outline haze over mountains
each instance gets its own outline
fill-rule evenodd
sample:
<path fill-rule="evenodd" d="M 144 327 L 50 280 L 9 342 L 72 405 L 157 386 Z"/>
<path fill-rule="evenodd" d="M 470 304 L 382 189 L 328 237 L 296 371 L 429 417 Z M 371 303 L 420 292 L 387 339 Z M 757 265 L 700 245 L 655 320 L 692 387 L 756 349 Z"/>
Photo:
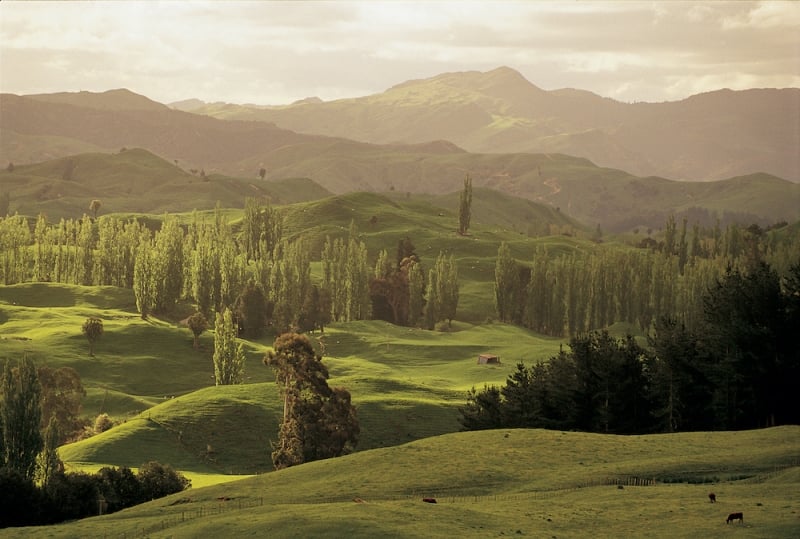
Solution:
<path fill-rule="evenodd" d="M 228 195 L 263 188 L 249 185 L 264 167 L 267 181 L 309 177 L 321 187 L 314 192 L 346 193 L 355 191 L 445 194 L 459 190 L 466 175 L 477 185 L 555 207 L 586 224 L 611 229 L 661 225 L 667 214 L 702 210 L 735 213 L 758 222 L 800 219 L 800 89 L 708 92 L 679 102 L 625 104 L 579 90 L 542 91 L 509 67 L 491 71 L 454 73 L 399 84 L 378 95 L 327 102 L 311 98 L 287 106 L 208 104 L 192 99 L 170 107 L 127 90 L 29 95 L 0 94 L 0 163 L 14 162 L 17 171 L 0 173 L 0 191 L 12 189 L 17 200 L 56 205 L 73 184 L 83 196 L 110 197 L 102 188 L 103 176 L 136 183 L 137 176 L 157 167 L 161 188 L 192 184 L 187 171 L 218 173 L 248 180 L 227 189 Z M 69 155 L 112 152 L 139 147 L 158 155 L 130 154 L 122 161 L 77 155 L 74 177 L 65 185 L 61 172 Z M 663 178 L 705 180 L 731 179 L 709 182 L 669 181 Z M 49 161 L 46 166 L 26 168 L 19 165 Z M 125 206 L 146 209 L 146 204 L 130 203 Z M 75 198 L 70 204 L 73 209 L 84 204 Z M 132 197 L 141 188 L 120 192 Z M 221 190 L 205 189 L 211 198 Z M 124 162 L 128 172 L 115 172 Z"/>
<path fill-rule="evenodd" d="M 249 105 L 207 104 L 193 100 L 175 104 L 179 108 L 220 118 L 271 121 L 284 128 L 300 132 L 328 135 L 375 143 L 415 143 L 446 139 L 469 151 L 482 153 L 557 152 L 587 158 L 599 165 L 622 169 L 637 175 L 656 175 L 674 179 L 715 180 L 762 171 L 793 181 L 800 181 L 800 161 L 797 150 L 800 143 L 800 89 L 719 90 L 675 102 L 626 104 L 573 88 L 544 92 L 513 69 L 504 66 L 488 72 L 446 73 L 432 78 L 401 83 L 377 95 L 326 102 L 311 98 L 282 107 L 260 107 Z"/>

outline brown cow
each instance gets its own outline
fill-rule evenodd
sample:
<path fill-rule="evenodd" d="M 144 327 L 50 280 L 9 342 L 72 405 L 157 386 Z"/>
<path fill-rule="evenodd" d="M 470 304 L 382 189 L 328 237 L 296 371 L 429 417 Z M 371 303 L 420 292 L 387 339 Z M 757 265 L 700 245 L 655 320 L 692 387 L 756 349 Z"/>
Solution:
<path fill-rule="evenodd" d="M 735 512 L 737 513 L 732 513 L 727 517 L 726 524 L 728 524 L 733 521 L 738 520 L 739 520 L 742 525 L 743 523 L 743 513 L 741 512 Z"/>
<path fill-rule="evenodd" d="M 716 502 L 716 498 L 715 493 L 709 493 L 708 498 L 709 496 L 710 503 L 714 503 Z"/>

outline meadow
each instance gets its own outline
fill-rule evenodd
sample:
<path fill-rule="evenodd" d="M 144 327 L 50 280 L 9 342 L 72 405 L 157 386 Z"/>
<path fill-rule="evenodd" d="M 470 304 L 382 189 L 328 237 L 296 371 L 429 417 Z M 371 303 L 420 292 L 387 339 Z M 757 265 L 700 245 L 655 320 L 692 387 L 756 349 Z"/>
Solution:
<path fill-rule="evenodd" d="M 539 430 L 460 431 L 459 412 L 469 388 L 503 384 L 518 362 L 536 363 L 557 354 L 566 341 L 495 321 L 492 300 L 493 274 L 498 243 L 505 240 L 518 260 L 528 261 L 538 244 L 552 253 L 626 246 L 561 235 L 532 238 L 513 223 L 552 224 L 586 235 L 585 229 L 562 215 L 525 202 L 505 207 L 506 195 L 482 196 L 469 236 L 455 235 L 454 197 L 426 199 L 411 195 L 361 193 L 292 205 L 286 209 L 286 236 L 306 238 L 316 254 L 327 236 L 343 235 L 354 219 L 371 255 L 384 248 L 391 251 L 403 237 L 411 237 L 425 264 L 441 252 L 453 253 L 458 262 L 461 291 L 457 318 L 448 331 L 430 331 L 373 321 L 334 323 L 311 335 L 331 373 L 330 385 L 348 388 L 358 412 L 362 434 L 355 454 L 272 472 L 270 443 L 276 440 L 282 407 L 272 371 L 261 363 L 275 336 L 243 341 L 247 354 L 244 385 L 213 386 L 213 333 L 203 333 L 198 351 L 193 348 L 191 332 L 179 322 L 194 310 L 190 304 L 179 304 L 172 313 L 141 319 L 131 289 L 35 282 L 0 286 L 0 360 L 29 356 L 39 365 L 76 368 L 87 391 L 82 413 L 90 418 L 106 412 L 119 424 L 104 433 L 59 448 L 67 469 L 93 471 L 104 465 L 136 467 L 151 459 L 167 463 L 193 479 L 193 489 L 111 515 L 51 527 L 0 531 L 0 536 L 67 537 L 195 537 L 208 535 L 298 537 L 484 537 L 488 536 L 585 537 L 588 529 L 595 536 L 710 537 L 733 533 L 743 537 L 794 537 L 800 528 L 800 473 L 800 426 L 753 431 L 622 436 Z M 80 327 L 89 315 L 103 318 L 105 331 L 91 357 Z M 477 355 L 486 351 L 501 356 L 501 365 L 477 365 Z M 725 526 L 725 516 L 732 511 L 745 511 L 745 525 Z M 614 335 L 643 334 L 630 324 L 612 326 Z M 237 225 L 241 210 L 224 210 L 225 217 Z M 718 504 L 708 503 L 708 490 L 716 491 Z M 436 497 L 438 504 L 423 504 L 421 497 Z"/>
<path fill-rule="evenodd" d="M 666 435 L 620 436 L 539 430 L 504 430 L 445 434 L 394 446 L 306 464 L 237 481 L 192 489 L 116 513 L 51 527 L 12 530 L 15 537 L 238 537 L 259 536 L 282 537 L 586 537 L 587 533 L 599 537 L 796 537 L 800 524 L 800 475 L 797 468 L 800 427 L 792 426 L 755 431 L 682 433 Z M 728 513 L 744 512 L 744 523 L 725 524 Z M 423 503 L 422 497 L 435 497 L 437 504 Z M 708 492 L 716 493 L 717 503 L 709 503 Z"/>

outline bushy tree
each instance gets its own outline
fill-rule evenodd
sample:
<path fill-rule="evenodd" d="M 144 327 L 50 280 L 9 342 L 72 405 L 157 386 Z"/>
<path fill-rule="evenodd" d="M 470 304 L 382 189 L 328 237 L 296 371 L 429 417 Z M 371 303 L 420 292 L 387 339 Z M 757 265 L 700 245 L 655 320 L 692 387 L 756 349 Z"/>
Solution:
<path fill-rule="evenodd" d="M 150 497 L 146 498 L 143 493 L 143 486 L 140 478 L 127 467 L 103 467 L 96 474 L 99 491 L 107 503 L 107 512 L 111 513 L 147 501 Z M 151 475 L 146 473 L 147 478 Z"/>
<path fill-rule="evenodd" d="M 272 351 L 265 356 L 264 363 L 274 368 L 277 383 L 284 401 L 284 409 L 277 442 L 273 447 L 272 458 L 274 466 L 279 469 L 309 461 L 339 456 L 352 450 L 358 440 L 359 426 L 355 409 L 351 402 L 349 392 L 342 388 L 330 388 L 327 383 L 328 371 L 306 335 L 294 333 L 284 333 L 276 338 Z"/>
<path fill-rule="evenodd" d="M 208 329 L 208 322 L 202 312 L 196 312 L 187 319 L 187 324 L 193 335 L 193 348 L 198 351 L 199 345 L 199 338 L 202 333 Z"/>
<path fill-rule="evenodd" d="M 89 343 L 89 355 L 93 357 L 94 355 L 94 347 L 96 342 L 102 335 L 104 331 L 103 322 L 100 318 L 94 317 L 89 317 L 84 322 L 82 326 L 82 331 Z"/>
<path fill-rule="evenodd" d="M 38 375 L 42 390 L 41 398 L 42 418 L 42 429 L 46 428 L 51 418 L 55 419 L 57 428 L 60 435 L 59 444 L 63 443 L 82 428 L 80 417 L 82 406 L 82 399 L 87 395 L 77 371 L 70 367 L 53 368 L 41 365 L 38 369 Z"/>
<path fill-rule="evenodd" d="M 144 500 L 150 500 L 166 496 L 175 493 L 180 492 L 191 486 L 191 481 L 167 464 L 162 464 L 155 461 L 151 461 L 141 465 L 137 474 L 141 489 L 141 495 Z"/>

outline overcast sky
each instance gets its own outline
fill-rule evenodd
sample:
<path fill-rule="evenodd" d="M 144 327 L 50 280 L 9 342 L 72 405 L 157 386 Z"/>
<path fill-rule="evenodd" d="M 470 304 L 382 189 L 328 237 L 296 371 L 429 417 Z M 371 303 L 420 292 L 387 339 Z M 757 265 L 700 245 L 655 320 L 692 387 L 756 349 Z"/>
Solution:
<path fill-rule="evenodd" d="M 541 89 L 580 88 L 623 101 L 665 101 L 721 88 L 800 87 L 800 2 L 552 1 L 414 2 L 322 1 L 312 2 L 86 1 L 26 2 L 0 1 L 0 91 L 21 94 L 84 90 L 95 91 L 124 87 L 164 103 L 195 97 L 208 101 L 268 104 L 282 104 L 314 95 L 326 100 L 378 93 L 397 83 L 447 72 L 471 70 L 486 71 L 505 64 L 519 71 Z"/>

